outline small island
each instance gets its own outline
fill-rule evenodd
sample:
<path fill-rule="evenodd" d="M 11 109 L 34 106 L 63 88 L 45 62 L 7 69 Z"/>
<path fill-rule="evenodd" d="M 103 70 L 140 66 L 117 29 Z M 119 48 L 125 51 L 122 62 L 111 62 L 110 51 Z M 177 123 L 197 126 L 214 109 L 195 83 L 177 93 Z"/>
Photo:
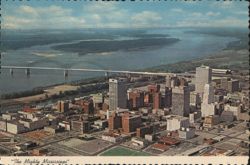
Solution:
<path fill-rule="evenodd" d="M 123 51 L 135 51 L 137 50 L 157 48 L 172 44 L 177 42 L 181 40 L 174 38 L 140 38 L 142 39 L 128 40 L 124 40 L 116 41 L 118 40 L 100 41 L 82 41 L 78 43 L 69 44 L 65 44 L 54 46 L 53 45 L 52 49 L 69 52 L 74 52 L 79 54 L 80 55 L 85 55 L 89 53 L 100 53 L 104 52 Z"/>

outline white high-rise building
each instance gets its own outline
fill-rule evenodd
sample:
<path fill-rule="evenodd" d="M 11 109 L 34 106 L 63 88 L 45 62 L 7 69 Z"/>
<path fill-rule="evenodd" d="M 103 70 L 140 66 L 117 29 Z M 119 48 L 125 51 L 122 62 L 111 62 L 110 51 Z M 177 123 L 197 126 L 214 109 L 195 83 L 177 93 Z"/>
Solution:
<path fill-rule="evenodd" d="M 118 108 L 126 108 L 127 106 L 127 91 L 125 81 L 126 83 L 126 79 L 109 79 L 109 110 L 111 110 L 112 111 L 117 109 Z"/>
<path fill-rule="evenodd" d="M 203 94 L 204 90 L 204 88 L 205 84 L 209 84 L 211 83 L 212 75 L 212 69 L 210 67 L 206 66 L 202 66 L 204 65 L 201 66 L 196 68 L 196 72 L 195 85 L 195 91 L 201 95 Z"/>
<path fill-rule="evenodd" d="M 212 85 L 213 84 L 205 84 L 204 89 L 203 97 L 203 101 L 201 105 L 201 109 L 202 117 L 210 116 L 211 115 L 215 115 L 216 109 L 216 104 L 214 102 L 214 89 Z"/>
<path fill-rule="evenodd" d="M 212 85 L 210 84 L 205 84 L 204 88 L 203 99 L 203 103 L 209 104 L 214 102 L 214 89 Z"/>

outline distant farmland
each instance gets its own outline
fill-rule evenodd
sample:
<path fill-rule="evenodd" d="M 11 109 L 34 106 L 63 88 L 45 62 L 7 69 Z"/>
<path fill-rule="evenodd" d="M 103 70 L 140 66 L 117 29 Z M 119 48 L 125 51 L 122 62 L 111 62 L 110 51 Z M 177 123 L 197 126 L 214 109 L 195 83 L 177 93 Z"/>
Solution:
<path fill-rule="evenodd" d="M 137 151 L 135 150 L 129 149 L 122 147 L 118 146 L 120 147 L 115 147 L 102 153 L 101 156 L 152 156 L 149 153 Z"/>

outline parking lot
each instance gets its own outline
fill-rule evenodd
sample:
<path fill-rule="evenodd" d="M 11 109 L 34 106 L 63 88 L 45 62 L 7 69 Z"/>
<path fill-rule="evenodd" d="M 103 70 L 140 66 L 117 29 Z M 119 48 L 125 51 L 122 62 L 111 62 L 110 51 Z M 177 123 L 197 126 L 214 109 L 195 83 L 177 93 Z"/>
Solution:
<path fill-rule="evenodd" d="M 169 149 L 161 154 L 161 155 L 168 156 L 173 156 L 181 153 L 192 148 L 195 148 L 197 145 L 194 144 L 189 142 L 181 142 L 178 146 L 174 147 L 174 146 L 169 148 Z"/>
<path fill-rule="evenodd" d="M 112 145 L 112 143 L 100 139 L 96 139 L 88 141 L 82 140 L 76 138 L 72 138 L 70 139 L 64 140 L 60 142 L 53 144 L 52 146 L 60 148 L 62 148 L 67 151 L 72 152 L 79 155 L 93 155 L 98 152 L 106 148 L 107 148 Z"/>

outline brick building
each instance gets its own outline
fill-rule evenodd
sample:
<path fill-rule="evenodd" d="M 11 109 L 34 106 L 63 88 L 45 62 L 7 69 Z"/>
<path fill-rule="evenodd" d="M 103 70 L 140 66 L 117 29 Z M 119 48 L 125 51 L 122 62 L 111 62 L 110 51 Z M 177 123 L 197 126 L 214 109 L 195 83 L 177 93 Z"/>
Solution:
<path fill-rule="evenodd" d="M 161 93 L 159 92 L 154 93 L 152 94 L 153 98 L 153 109 L 160 109 L 161 107 Z"/>
<path fill-rule="evenodd" d="M 108 124 L 109 130 L 113 130 L 117 129 L 122 128 L 122 117 L 120 116 L 118 116 L 118 114 L 114 112 L 115 113 L 111 113 L 113 114 L 109 117 L 108 122 Z"/>
<path fill-rule="evenodd" d="M 69 102 L 65 101 L 58 101 L 57 105 L 57 109 L 58 111 L 63 113 L 69 111 Z"/>
<path fill-rule="evenodd" d="M 75 121 L 71 121 L 71 130 L 78 131 L 82 133 L 86 133 L 90 131 L 90 122 L 88 121 L 77 120 Z"/>
<path fill-rule="evenodd" d="M 128 95 L 129 105 L 128 103 L 129 109 L 137 109 L 144 106 L 144 93 L 143 91 L 135 90 L 130 90 L 128 91 Z"/>
<path fill-rule="evenodd" d="M 144 126 L 136 129 L 136 136 L 139 137 L 144 138 L 146 134 L 152 134 L 153 132 L 153 126 L 151 125 L 147 125 L 149 126 Z"/>
<path fill-rule="evenodd" d="M 139 128 L 140 127 L 142 122 L 141 120 L 141 116 L 139 115 L 132 115 L 128 113 L 124 113 L 126 114 L 123 114 L 122 119 L 122 128 L 124 133 L 127 134 L 132 133 L 130 132 L 135 132 L 137 128 Z"/>

